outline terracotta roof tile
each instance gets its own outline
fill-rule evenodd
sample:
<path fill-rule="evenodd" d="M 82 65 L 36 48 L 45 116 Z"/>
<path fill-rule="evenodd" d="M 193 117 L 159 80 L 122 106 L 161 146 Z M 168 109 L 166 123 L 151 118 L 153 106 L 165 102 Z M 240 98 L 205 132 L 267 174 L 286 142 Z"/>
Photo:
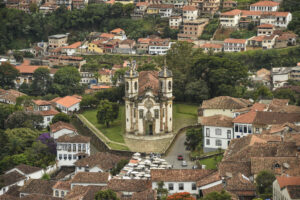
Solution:
<path fill-rule="evenodd" d="M 202 48 L 209 48 L 222 49 L 223 46 L 218 44 L 207 43 L 200 46 Z"/>
<path fill-rule="evenodd" d="M 203 178 L 198 181 L 197 182 L 197 187 L 201 187 L 207 185 L 221 180 L 221 179 L 220 175 L 218 171 L 215 172 Z"/>
<path fill-rule="evenodd" d="M 249 6 L 269 6 L 274 7 L 275 6 L 279 6 L 279 3 L 278 2 L 270 1 L 261 1 L 254 3 Z"/>
<path fill-rule="evenodd" d="M 77 98 L 73 96 L 66 96 L 62 98 L 60 98 L 60 99 L 56 101 L 56 103 L 68 108 L 76 104 L 81 102 L 81 99 Z"/>
<path fill-rule="evenodd" d="M 65 198 L 67 200 L 93 200 L 95 197 L 95 195 L 98 191 L 106 189 L 106 187 L 100 186 L 74 186 L 70 193 L 67 194 Z"/>
<path fill-rule="evenodd" d="M 69 135 L 68 134 L 60 136 L 57 140 L 57 142 L 68 143 L 89 143 L 90 141 L 90 137 L 88 137 L 80 135 Z"/>
<path fill-rule="evenodd" d="M 169 170 L 161 169 L 153 169 L 155 170 L 151 170 L 151 177 L 152 181 L 159 182 L 159 181 L 170 182 L 178 181 L 183 182 L 189 182 L 193 181 L 195 182 L 211 174 L 212 172 L 213 171 L 202 169 L 167 169 Z"/>
<path fill-rule="evenodd" d="M 124 30 L 120 28 L 117 28 L 112 30 L 111 29 L 110 33 L 115 34 L 120 34 L 122 32 L 126 32 Z"/>
<path fill-rule="evenodd" d="M 37 111 L 36 113 L 43 116 L 53 116 L 59 114 L 57 113 L 61 113 L 59 112 L 58 111 L 54 109 L 50 109 L 50 110 L 41 111 Z"/>
<path fill-rule="evenodd" d="M 72 184 L 75 183 L 104 183 L 102 184 L 108 183 L 109 177 L 109 173 L 107 172 L 102 173 L 100 172 L 79 172 L 72 178 L 71 182 Z"/>
<path fill-rule="evenodd" d="M 139 73 L 139 94 L 140 96 L 144 94 L 148 88 L 151 88 L 153 93 L 156 95 L 158 94 L 159 87 L 158 72 L 159 71 L 142 71 L 140 72 Z"/>
<path fill-rule="evenodd" d="M 227 116 L 221 115 L 216 115 L 212 116 L 206 117 L 201 117 L 201 125 L 208 126 L 225 127 L 233 127 L 233 121 L 232 123 L 233 118 Z"/>
<path fill-rule="evenodd" d="M 156 198 L 156 190 L 148 189 L 146 190 L 141 192 L 137 192 L 133 193 L 132 198 L 132 200 L 155 200 Z"/>
<path fill-rule="evenodd" d="M 224 40 L 224 43 L 234 43 L 245 44 L 247 40 L 245 39 L 238 39 L 228 38 Z"/>
<path fill-rule="evenodd" d="M 174 8 L 174 5 L 172 4 L 152 4 L 147 7 L 149 8 Z"/>
<path fill-rule="evenodd" d="M 258 28 L 274 28 L 274 25 L 272 24 L 262 24 L 258 26 L 256 27 Z"/>
<path fill-rule="evenodd" d="M 41 170 L 43 169 L 38 167 L 22 164 L 19 165 L 14 168 L 16 168 L 25 174 L 27 174 L 27 175 Z"/>
<path fill-rule="evenodd" d="M 226 96 L 221 96 L 208 100 L 204 100 L 201 107 L 203 109 L 239 109 L 250 106 L 251 104 L 251 102 L 247 100 L 239 98 L 237 98 Z"/>
<path fill-rule="evenodd" d="M 68 129 L 76 132 L 77 131 L 75 127 L 71 124 L 65 122 L 59 121 L 55 123 L 50 125 L 50 132 L 54 133 L 60 130 L 64 129 Z"/>
<path fill-rule="evenodd" d="M 235 9 L 230 11 L 222 13 L 221 12 L 221 16 L 231 16 L 240 15 L 242 11 L 237 9 Z"/>
<path fill-rule="evenodd" d="M 108 184 L 108 188 L 116 192 L 122 191 L 131 192 L 141 192 L 152 188 L 152 185 L 150 180 L 134 179 L 111 179 Z"/>
<path fill-rule="evenodd" d="M 250 111 L 250 112 L 240 115 L 233 120 L 233 123 L 238 123 L 251 124 L 253 123 L 257 113 L 256 111 Z"/>
<path fill-rule="evenodd" d="M 242 10 L 242 13 L 243 17 L 252 16 L 259 16 L 264 12 L 260 11 L 254 11 L 246 10 Z"/>
<path fill-rule="evenodd" d="M 139 2 L 135 5 L 138 7 L 143 6 L 148 6 L 150 4 L 147 2 Z"/>
<path fill-rule="evenodd" d="M 61 198 L 55 197 L 51 196 L 53 195 L 38 194 L 29 194 L 31 195 L 26 195 L 20 199 L 25 200 L 61 200 Z"/>
<path fill-rule="evenodd" d="M 81 46 L 81 42 L 76 42 L 72 44 L 71 45 L 62 47 L 64 49 L 75 49 Z"/>
<path fill-rule="evenodd" d="M 22 193 L 33 194 L 38 194 L 51 195 L 51 197 L 53 193 L 52 188 L 56 183 L 56 181 L 47 180 L 35 179 L 31 179 L 27 181 L 25 185 L 20 188 L 20 192 Z"/>
<path fill-rule="evenodd" d="M 281 189 L 287 186 L 297 185 L 300 186 L 300 176 L 289 177 L 287 176 L 277 176 L 276 178 Z"/>
<path fill-rule="evenodd" d="M 202 189 L 202 192 L 204 197 L 208 194 L 212 192 L 221 192 L 224 188 L 222 183 L 208 188 L 206 189 Z"/>
<path fill-rule="evenodd" d="M 52 187 L 55 189 L 66 190 L 70 191 L 71 189 L 70 181 L 57 181 L 57 183 Z"/>
<path fill-rule="evenodd" d="M 51 102 L 43 100 L 32 100 L 34 104 L 41 106 L 46 105 L 51 105 Z"/>
<path fill-rule="evenodd" d="M 238 174 L 233 175 L 233 177 L 227 180 L 226 183 L 226 190 L 230 191 L 234 193 L 245 191 L 245 192 L 249 192 L 247 196 L 250 195 L 250 196 L 253 195 L 255 196 L 256 189 L 254 184 L 244 175 L 240 173 L 236 173 Z"/>
<path fill-rule="evenodd" d="M 6 174 L 0 175 L 0 179 L 4 186 L 8 186 L 22 180 L 26 180 L 26 177 L 18 172 L 17 171 L 13 171 L 11 172 Z"/>
<path fill-rule="evenodd" d="M 110 38 L 111 39 L 115 37 L 115 35 L 113 34 L 106 33 L 102 33 L 100 36 L 100 37 L 105 38 Z"/>
<path fill-rule="evenodd" d="M 287 190 L 292 200 L 293 199 L 300 199 L 300 185 L 294 185 L 292 186 L 287 186 Z"/>
<path fill-rule="evenodd" d="M 193 6 L 186 5 L 188 6 L 185 6 L 181 9 L 184 11 L 194 11 L 198 10 L 197 7 Z"/>

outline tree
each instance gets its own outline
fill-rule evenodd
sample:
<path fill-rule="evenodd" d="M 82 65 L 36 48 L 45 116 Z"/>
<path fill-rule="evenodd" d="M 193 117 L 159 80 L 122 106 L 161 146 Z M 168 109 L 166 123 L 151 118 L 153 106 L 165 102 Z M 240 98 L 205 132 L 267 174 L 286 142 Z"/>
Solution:
<path fill-rule="evenodd" d="M 256 187 L 257 193 L 260 195 L 258 196 L 264 199 L 273 197 L 272 196 L 272 185 L 274 181 L 276 178 L 273 172 L 272 171 L 268 171 L 264 170 L 264 171 L 259 172 L 255 180 L 256 182 Z"/>
<path fill-rule="evenodd" d="M 206 82 L 200 79 L 201 80 L 193 81 L 192 81 L 186 84 L 185 95 L 187 100 L 191 102 L 199 102 L 199 103 L 209 98 L 209 90 L 207 86 Z"/>
<path fill-rule="evenodd" d="M 80 103 L 80 109 L 88 108 L 92 108 L 96 107 L 99 103 L 99 101 L 95 96 L 91 95 L 87 95 L 83 96 L 83 97 Z"/>
<path fill-rule="evenodd" d="M 202 129 L 191 129 L 186 132 L 186 140 L 184 144 L 190 149 L 191 149 L 193 152 L 196 148 L 202 141 L 203 136 L 202 135 Z"/>
<path fill-rule="evenodd" d="M 5 124 L 5 128 L 11 128 L 9 129 L 18 128 L 23 128 L 21 127 L 33 129 L 38 128 L 36 129 L 41 129 L 40 124 L 43 123 L 43 117 L 40 115 L 23 111 L 16 111 L 8 116 L 8 117 Z"/>
<path fill-rule="evenodd" d="M 167 197 L 167 200 L 195 200 L 197 199 L 193 197 L 190 193 L 186 192 L 182 192 L 180 193 L 176 193 Z"/>
<path fill-rule="evenodd" d="M 71 119 L 70 120 L 70 116 L 66 114 L 61 112 L 61 113 L 56 114 L 53 118 L 52 120 L 52 124 L 56 123 L 56 122 L 60 121 L 64 122 L 69 123 Z"/>
<path fill-rule="evenodd" d="M 95 198 L 95 200 L 119 200 L 119 199 L 114 191 L 113 191 L 109 189 L 105 190 L 100 190 L 100 191 L 96 193 Z"/>
<path fill-rule="evenodd" d="M 0 87 L 3 88 L 13 88 L 14 86 L 14 80 L 18 77 L 19 73 L 19 72 L 15 67 L 8 63 L 2 63 L 0 67 Z"/>
<path fill-rule="evenodd" d="M 138 67 L 137 71 L 139 72 L 144 71 L 158 71 L 158 69 L 157 69 L 155 64 L 153 63 L 147 63 L 143 65 L 139 67 Z"/>
<path fill-rule="evenodd" d="M 231 195 L 223 190 L 220 192 L 212 192 L 208 194 L 204 197 L 203 196 L 202 200 L 231 200 Z"/>
<path fill-rule="evenodd" d="M 38 11 L 38 7 L 36 3 L 30 3 L 29 6 L 29 11 L 32 13 L 36 13 Z"/>
<path fill-rule="evenodd" d="M 37 96 L 43 96 L 47 94 L 48 93 L 52 83 L 52 78 L 50 77 L 50 73 L 49 69 L 40 67 L 42 68 L 40 68 L 36 69 L 33 75 L 34 80 L 31 86 L 31 91 L 32 95 Z"/>
<path fill-rule="evenodd" d="M 114 176 L 120 173 L 120 172 L 123 168 L 124 166 L 128 164 L 129 160 L 122 159 L 122 160 L 118 162 L 116 167 L 115 167 L 111 170 L 111 174 Z"/>
<path fill-rule="evenodd" d="M 113 104 L 107 100 L 101 100 L 98 107 L 97 117 L 98 123 L 107 125 L 105 126 L 108 127 L 109 127 L 109 124 L 115 119 L 116 119 L 115 115 L 113 111 Z"/>
<path fill-rule="evenodd" d="M 4 129 L 5 127 L 5 121 L 7 120 L 8 116 L 12 114 L 14 112 L 18 110 L 21 110 L 21 108 L 17 106 L 6 104 L 0 104 L 0 111 L 1 109 L 0 116 L 0 129 Z"/>
<path fill-rule="evenodd" d="M 157 183 L 158 187 L 157 188 L 157 192 L 158 200 L 161 200 L 166 199 L 166 198 L 168 194 L 168 190 L 164 188 L 164 183 L 165 182 L 161 181 Z"/>
<path fill-rule="evenodd" d="M 296 102 L 297 96 L 296 98 L 296 93 L 292 90 L 288 88 L 280 88 L 276 90 L 272 93 L 274 94 L 274 98 L 283 99 L 289 99 L 289 104 L 295 104 Z"/>

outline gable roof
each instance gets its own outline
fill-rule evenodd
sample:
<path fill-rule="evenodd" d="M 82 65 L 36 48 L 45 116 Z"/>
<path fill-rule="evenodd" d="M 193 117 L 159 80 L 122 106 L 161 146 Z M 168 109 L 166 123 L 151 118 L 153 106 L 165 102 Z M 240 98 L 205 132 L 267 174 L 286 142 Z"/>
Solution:
<path fill-rule="evenodd" d="M 126 32 L 124 30 L 120 28 L 117 28 L 112 30 L 111 29 L 110 33 L 115 34 L 120 34 L 122 32 Z"/>
<path fill-rule="evenodd" d="M 80 42 L 76 42 L 68 46 L 61 47 L 64 49 L 76 49 L 81 46 L 81 42 L 79 41 Z"/>
<path fill-rule="evenodd" d="M 294 185 L 292 186 L 287 186 L 287 190 L 292 200 L 293 199 L 300 199 L 300 185 Z"/>
<path fill-rule="evenodd" d="M 218 171 L 215 172 L 197 181 L 197 187 L 201 187 L 207 185 L 221 180 L 221 179 L 220 175 Z"/>
<path fill-rule="evenodd" d="M 64 129 L 68 129 L 76 132 L 77 131 L 75 127 L 72 124 L 60 121 L 59 121 L 55 123 L 50 125 L 50 132 L 54 133 L 60 130 Z"/>
<path fill-rule="evenodd" d="M 194 11 L 198 10 L 197 7 L 188 5 L 186 6 L 185 6 L 181 9 L 184 11 Z"/>
<path fill-rule="evenodd" d="M 108 184 L 108 188 L 112 190 L 117 192 L 121 191 L 130 192 L 139 192 L 144 191 L 148 189 L 152 188 L 151 182 L 150 180 L 134 179 L 111 179 Z"/>
<path fill-rule="evenodd" d="M 256 27 L 258 28 L 274 28 L 274 25 L 272 24 L 262 24 L 258 26 Z"/>
<path fill-rule="evenodd" d="M 157 182 L 161 181 L 168 182 L 178 182 L 176 181 L 185 182 L 195 182 L 211 174 L 212 172 L 213 171 L 202 169 L 167 169 L 169 170 L 163 169 L 154 169 L 152 170 L 151 171 L 151 180 Z"/>
<path fill-rule="evenodd" d="M 109 179 L 109 173 L 107 172 L 102 173 L 98 172 L 79 172 L 72 178 L 71 183 L 71 184 L 76 183 L 107 183 Z"/>
<path fill-rule="evenodd" d="M 32 100 L 33 103 L 40 106 L 47 105 L 51 105 L 51 102 L 45 100 L 41 100 L 39 99 L 37 100 Z"/>
<path fill-rule="evenodd" d="M 221 17 L 222 15 L 225 16 L 233 16 L 241 14 L 242 11 L 238 9 L 235 9 L 230 11 L 222 13 L 221 12 Z"/>
<path fill-rule="evenodd" d="M 245 99 L 240 98 L 236 98 L 228 96 L 220 96 L 208 100 L 204 100 L 201 107 L 203 109 L 239 109 L 250 106 L 251 104 L 251 102 Z"/>
<path fill-rule="evenodd" d="M 52 188 L 56 183 L 56 181 L 49 180 L 35 179 L 29 179 L 25 184 L 25 185 L 20 188 L 20 193 L 37 194 L 51 195 L 51 197 L 53 193 Z"/>
<path fill-rule="evenodd" d="M 53 187 L 53 189 L 66 190 L 70 190 L 71 188 L 70 181 L 57 181 L 57 182 Z"/>
<path fill-rule="evenodd" d="M 278 2 L 270 1 L 261 1 L 254 3 L 249 6 L 271 6 L 269 7 L 279 6 L 279 3 Z"/>
<path fill-rule="evenodd" d="M 50 195 L 40 194 L 29 194 L 31 195 L 26 195 L 20 199 L 25 200 L 62 200 L 62 199 L 58 197 L 54 197 Z"/>
<path fill-rule="evenodd" d="M 201 118 L 201 125 L 206 126 L 225 127 L 233 127 L 233 121 L 232 123 L 233 118 L 227 116 L 221 115 L 212 115 L 214 116 L 202 117 Z"/>
<path fill-rule="evenodd" d="M 247 41 L 247 39 L 240 39 L 228 38 L 224 40 L 224 43 L 232 43 L 245 44 Z"/>
<path fill-rule="evenodd" d="M 297 185 L 300 186 L 300 176 L 289 177 L 287 176 L 277 176 L 276 179 L 277 180 L 279 185 L 281 189 L 287 186 Z"/>
<path fill-rule="evenodd" d="M 73 187 L 73 188 L 65 197 L 66 200 L 93 200 L 95 197 L 95 195 L 98 191 L 106 189 L 106 187 L 100 186 L 77 186 L 77 185 Z"/>
<path fill-rule="evenodd" d="M 0 175 L 0 180 L 3 181 L 3 186 L 8 186 L 18 182 L 22 180 L 25 180 L 26 178 L 25 176 L 16 171 L 12 171 L 12 172 L 6 174 Z"/>
<path fill-rule="evenodd" d="M 27 175 L 41 170 L 43 169 L 38 167 L 22 164 L 19 165 L 15 167 L 15 168 L 19 170 L 25 174 L 27 174 Z"/>
<path fill-rule="evenodd" d="M 90 137 L 88 137 L 80 135 L 71 135 L 65 134 L 67 135 L 63 135 L 59 137 L 56 141 L 58 142 L 67 143 L 89 143 L 90 141 Z"/>
<path fill-rule="evenodd" d="M 142 71 L 140 72 L 139 73 L 139 77 L 138 82 L 139 80 L 139 91 L 138 91 L 140 96 L 144 94 L 148 88 L 151 88 L 153 93 L 153 94 L 157 95 L 158 93 L 159 88 L 158 71 Z"/>
<path fill-rule="evenodd" d="M 54 109 L 49 109 L 51 110 L 37 111 L 36 113 L 43 116 L 53 116 L 59 113 L 58 111 Z"/>
<path fill-rule="evenodd" d="M 200 46 L 202 48 L 209 48 L 222 49 L 222 45 L 218 44 L 207 43 Z"/>
<path fill-rule="evenodd" d="M 62 98 L 60 98 L 60 99 L 56 101 L 56 103 L 61 105 L 67 108 L 68 108 L 76 104 L 81 102 L 81 99 L 77 98 L 73 96 L 66 96 Z"/>

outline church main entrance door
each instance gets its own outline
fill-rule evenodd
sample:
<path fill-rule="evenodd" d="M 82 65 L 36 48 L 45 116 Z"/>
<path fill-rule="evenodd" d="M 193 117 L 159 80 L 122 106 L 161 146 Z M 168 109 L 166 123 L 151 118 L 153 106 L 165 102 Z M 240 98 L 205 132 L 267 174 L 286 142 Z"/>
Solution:
<path fill-rule="evenodd" d="M 146 128 L 146 134 L 149 135 L 153 135 L 153 124 L 151 123 L 147 123 Z"/>

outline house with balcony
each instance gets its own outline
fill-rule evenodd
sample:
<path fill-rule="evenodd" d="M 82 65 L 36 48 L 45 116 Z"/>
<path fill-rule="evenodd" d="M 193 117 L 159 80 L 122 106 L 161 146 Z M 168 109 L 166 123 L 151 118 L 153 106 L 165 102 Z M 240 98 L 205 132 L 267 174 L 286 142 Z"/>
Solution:
<path fill-rule="evenodd" d="M 60 137 L 67 134 L 72 135 L 76 135 L 77 133 L 77 131 L 75 127 L 71 124 L 60 121 L 59 121 L 55 123 L 50 125 L 50 135 L 53 139 L 57 140 Z"/>
<path fill-rule="evenodd" d="M 275 28 L 273 24 L 262 24 L 258 26 L 257 27 L 257 36 L 264 35 L 273 35 Z"/>
<path fill-rule="evenodd" d="M 219 10 L 220 4 L 221 1 L 219 0 L 204 0 L 202 6 L 201 10 L 201 14 L 208 14 L 213 15 Z"/>
<path fill-rule="evenodd" d="M 279 8 L 279 3 L 274 1 L 259 1 L 250 5 L 250 11 L 257 11 L 270 12 L 274 12 L 278 10 Z"/>
<path fill-rule="evenodd" d="M 67 114 L 70 113 L 78 111 L 80 108 L 81 96 L 75 95 L 71 96 L 67 96 L 60 98 L 56 99 L 56 101 L 54 102 L 57 108 L 61 110 L 61 112 L 63 112 Z"/>
<path fill-rule="evenodd" d="M 179 29 L 182 24 L 182 16 L 171 16 L 169 19 L 169 27 L 172 29 Z"/>
<path fill-rule="evenodd" d="M 195 20 L 197 19 L 199 14 L 198 9 L 198 8 L 194 6 L 187 5 L 183 7 L 182 10 L 183 14 L 182 12 L 183 16 L 183 21 L 187 20 L 190 21 Z"/>
<path fill-rule="evenodd" d="M 220 18 L 220 22 L 221 26 L 226 28 L 227 27 L 231 28 L 233 27 L 237 27 L 239 23 L 239 21 L 241 17 L 241 12 L 242 14 L 241 10 L 235 9 L 236 10 L 232 10 L 227 12 L 221 13 Z"/>
<path fill-rule="evenodd" d="M 68 134 L 60 136 L 56 141 L 57 145 L 57 157 L 56 159 L 59 167 L 64 166 L 73 166 L 76 161 L 89 156 L 90 154 L 90 139 L 91 138 L 80 135 L 71 135 Z"/>
<path fill-rule="evenodd" d="M 225 39 L 224 42 L 223 46 L 224 52 L 241 52 L 246 51 L 247 40 L 245 39 L 239 39 L 227 38 L 229 39 Z"/>
<path fill-rule="evenodd" d="M 266 13 L 262 13 L 260 20 L 260 24 L 271 24 L 275 26 L 275 27 L 284 28 L 286 29 L 288 25 L 292 20 L 292 14 L 289 12 L 264 12 Z"/>

